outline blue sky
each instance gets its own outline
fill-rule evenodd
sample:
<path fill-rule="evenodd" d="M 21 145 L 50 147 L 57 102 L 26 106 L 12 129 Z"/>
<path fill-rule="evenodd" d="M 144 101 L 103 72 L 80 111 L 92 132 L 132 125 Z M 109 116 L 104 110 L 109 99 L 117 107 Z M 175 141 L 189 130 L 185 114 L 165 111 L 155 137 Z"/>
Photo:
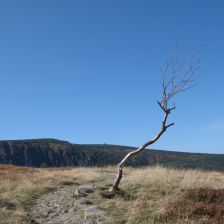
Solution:
<path fill-rule="evenodd" d="M 170 56 L 174 48 L 178 45 L 180 57 L 186 58 L 195 51 L 199 51 L 201 66 L 205 72 L 201 78 L 199 85 L 175 98 L 177 108 L 170 117 L 170 121 L 175 122 L 175 126 L 169 129 L 152 148 L 197 152 L 224 153 L 223 137 L 224 133 L 224 107 L 223 98 L 224 68 L 223 64 L 224 52 L 224 31 L 223 27 L 224 15 L 224 2 L 220 0 L 209 1 L 203 0 L 194 1 L 128 0 L 79 0 L 51 0 L 29 1 L 6 0 L 0 2 L 0 97 L 1 101 L 0 130 L 0 139 L 18 139 L 50 137 L 66 140 L 76 143 L 106 143 L 138 146 L 153 137 L 160 127 L 163 115 L 156 103 L 161 94 L 161 77 L 160 68 Z"/>

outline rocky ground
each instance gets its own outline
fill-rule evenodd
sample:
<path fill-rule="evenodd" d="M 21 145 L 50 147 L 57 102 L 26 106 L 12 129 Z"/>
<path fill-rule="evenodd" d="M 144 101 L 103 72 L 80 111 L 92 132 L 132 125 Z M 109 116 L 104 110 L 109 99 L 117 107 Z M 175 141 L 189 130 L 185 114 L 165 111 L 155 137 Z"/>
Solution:
<path fill-rule="evenodd" d="M 71 186 L 65 186 L 58 189 L 40 198 L 35 202 L 31 208 L 31 223 L 40 224 L 98 224 L 102 224 L 106 223 L 106 211 L 101 208 L 97 205 L 93 204 L 89 199 L 89 198 L 94 191 L 96 186 L 93 184 L 85 184 L 87 185 Z"/>

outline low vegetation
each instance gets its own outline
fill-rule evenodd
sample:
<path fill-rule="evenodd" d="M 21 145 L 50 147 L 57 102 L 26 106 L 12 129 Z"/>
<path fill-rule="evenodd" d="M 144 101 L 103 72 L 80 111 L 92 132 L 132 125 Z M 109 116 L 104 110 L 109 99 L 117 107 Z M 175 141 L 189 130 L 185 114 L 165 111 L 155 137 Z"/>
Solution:
<path fill-rule="evenodd" d="M 185 220 L 187 217 L 187 221 L 192 219 L 192 223 L 200 222 L 206 224 L 211 223 L 224 223 L 224 189 L 199 188 L 200 189 L 190 189 L 185 192 L 179 199 L 172 203 L 167 209 L 161 220 L 172 223 L 172 221 L 179 220 Z"/>
<path fill-rule="evenodd" d="M 29 210 L 30 206 L 36 198 L 63 185 L 76 185 L 84 183 L 93 182 L 98 186 L 94 193 L 88 199 L 90 203 L 97 204 L 106 209 L 108 216 L 108 223 L 151 224 L 149 223 L 190 224 L 219 224 L 224 223 L 224 174 L 220 172 L 208 172 L 196 170 L 178 170 L 159 167 L 137 168 L 128 168 L 124 170 L 124 176 L 119 190 L 117 194 L 111 194 L 106 191 L 114 178 L 115 167 L 95 168 L 76 168 L 72 169 L 46 168 L 40 168 L 36 169 L 32 168 L 3 165 L 0 168 L 0 223 L 28 223 Z"/>

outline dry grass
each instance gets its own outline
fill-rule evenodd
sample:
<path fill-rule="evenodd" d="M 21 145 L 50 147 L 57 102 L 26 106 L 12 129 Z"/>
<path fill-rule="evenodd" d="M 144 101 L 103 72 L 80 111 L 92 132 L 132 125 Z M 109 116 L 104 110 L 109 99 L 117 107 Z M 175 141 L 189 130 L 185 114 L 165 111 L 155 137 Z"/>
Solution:
<path fill-rule="evenodd" d="M 59 186 L 64 185 L 75 184 L 79 184 L 88 182 L 99 181 L 102 176 L 97 169 L 93 168 L 89 169 L 82 168 L 70 169 L 60 169 L 56 168 L 46 169 L 48 168 L 37 169 L 25 167 L 19 167 L 8 165 L 1 165 L 0 168 L 0 223 L 5 224 L 10 223 L 26 223 L 26 219 L 28 208 L 35 198 L 54 189 Z"/>
<path fill-rule="evenodd" d="M 180 199 L 189 189 L 199 189 L 202 187 L 205 189 L 223 189 L 224 183 L 224 174 L 219 172 L 206 172 L 194 170 L 177 170 L 158 167 L 137 169 L 129 168 L 125 169 L 125 175 L 121 187 L 122 191 L 112 199 L 104 200 L 100 201 L 101 205 L 111 210 L 111 218 L 110 223 L 148 224 L 153 223 L 168 223 L 177 224 L 186 223 L 187 224 L 206 223 L 201 220 L 195 220 L 194 215 L 177 216 L 172 220 L 170 215 L 165 221 L 164 217 L 171 205 L 175 205 L 176 201 Z M 200 214 L 202 218 L 209 220 L 206 214 Z"/>
<path fill-rule="evenodd" d="M 0 166 L 0 223 L 23 223 L 24 218 L 28 212 L 27 208 L 33 201 L 37 197 L 62 185 L 79 184 L 89 182 L 98 182 L 99 186 L 98 190 L 93 193 L 89 203 L 97 203 L 108 210 L 109 219 L 107 223 L 149 224 L 153 223 L 186 224 L 197 224 L 224 223 L 220 221 L 224 215 L 223 212 L 223 200 L 218 199 L 223 198 L 224 174 L 220 172 L 206 172 L 194 170 L 178 170 L 155 167 L 138 169 L 130 168 L 125 168 L 124 177 L 121 184 L 121 190 L 114 196 L 109 199 L 102 196 L 106 185 L 112 182 L 116 169 L 115 167 L 95 168 L 53 169 L 36 169 L 24 167 L 6 166 Z M 204 200 L 202 204 L 200 200 Z"/>

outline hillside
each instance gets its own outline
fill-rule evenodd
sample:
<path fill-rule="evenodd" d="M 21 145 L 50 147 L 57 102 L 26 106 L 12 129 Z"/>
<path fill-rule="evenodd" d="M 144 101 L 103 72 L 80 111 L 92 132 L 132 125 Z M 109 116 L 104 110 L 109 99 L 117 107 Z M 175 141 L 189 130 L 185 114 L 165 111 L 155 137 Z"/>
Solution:
<path fill-rule="evenodd" d="M 33 139 L 29 140 L 12 140 L 0 141 L 0 164 L 11 164 L 24 166 L 41 167 L 84 166 L 101 166 L 117 164 L 125 154 L 134 149 L 133 147 L 103 144 L 72 144 L 66 141 L 62 141 L 54 139 Z M 161 165 L 166 167 L 183 168 L 195 168 L 211 170 L 217 170 L 224 171 L 224 155 L 211 154 L 191 153 L 177 152 L 157 150 L 145 150 L 144 152 L 130 160 L 127 165 L 135 166 Z"/>

